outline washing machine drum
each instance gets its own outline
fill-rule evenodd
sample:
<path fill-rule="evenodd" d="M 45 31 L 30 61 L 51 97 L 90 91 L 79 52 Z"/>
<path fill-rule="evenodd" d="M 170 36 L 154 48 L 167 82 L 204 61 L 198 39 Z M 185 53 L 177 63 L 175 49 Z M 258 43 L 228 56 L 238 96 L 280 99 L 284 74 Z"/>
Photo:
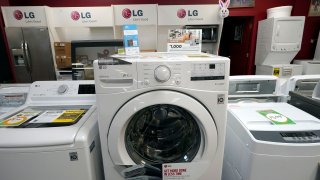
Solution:
<path fill-rule="evenodd" d="M 128 125 L 126 130 L 125 137 L 126 137 L 125 142 L 128 153 L 134 162 L 138 164 L 144 163 L 153 164 L 159 164 L 177 162 L 189 162 L 195 157 L 199 149 L 201 141 L 201 135 L 199 127 L 196 121 L 189 112 L 182 108 L 174 105 L 163 104 L 161 105 L 155 105 L 147 107 L 139 111 L 133 116 Z"/>
<path fill-rule="evenodd" d="M 157 164 L 201 161 L 207 161 L 215 155 L 218 144 L 218 137 L 217 130 L 214 119 L 205 106 L 195 99 L 185 94 L 172 91 L 166 91 L 162 90 L 149 92 L 138 96 L 125 103 L 117 112 L 114 116 L 106 135 L 108 142 L 108 149 L 112 162 L 116 165 L 132 165 L 144 163 L 155 165 Z"/>

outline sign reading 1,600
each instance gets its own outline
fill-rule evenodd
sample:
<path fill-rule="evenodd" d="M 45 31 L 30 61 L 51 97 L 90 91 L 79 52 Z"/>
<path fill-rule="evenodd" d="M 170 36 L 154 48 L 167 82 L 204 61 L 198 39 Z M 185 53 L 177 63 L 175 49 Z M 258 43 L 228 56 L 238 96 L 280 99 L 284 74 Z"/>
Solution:
<path fill-rule="evenodd" d="M 182 45 L 170 45 L 170 48 L 182 48 Z"/>

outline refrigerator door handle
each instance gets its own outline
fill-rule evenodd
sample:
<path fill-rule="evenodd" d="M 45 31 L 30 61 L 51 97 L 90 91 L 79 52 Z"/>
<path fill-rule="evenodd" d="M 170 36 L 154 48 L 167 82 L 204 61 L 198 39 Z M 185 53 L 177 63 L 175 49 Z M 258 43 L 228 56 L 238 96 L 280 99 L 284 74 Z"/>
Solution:
<path fill-rule="evenodd" d="M 30 68 L 29 63 L 26 55 L 25 46 L 24 40 L 23 42 L 22 40 L 20 45 L 23 53 L 24 64 L 26 65 L 26 69 L 29 74 L 30 72 L 29 66 Z"/>
<path fill-rule="evenodd" d="M 24 42 L 24 48 L 25 56 L 27 63 L 28 68 L 31 73 L 32 71 L 32 62 L 30 61 L 31 59 L 29 50 L 28 45 L 28 44 L 25 40 Z"/>

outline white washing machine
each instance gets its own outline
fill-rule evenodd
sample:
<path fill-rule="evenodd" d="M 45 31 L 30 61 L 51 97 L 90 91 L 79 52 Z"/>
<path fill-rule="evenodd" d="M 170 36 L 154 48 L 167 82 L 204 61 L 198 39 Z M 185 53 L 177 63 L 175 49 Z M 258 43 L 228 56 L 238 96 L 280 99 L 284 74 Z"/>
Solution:
<path fill-rule="evenodd" d="M 31 84 L 0 84 L 0 117 L 6 113 L 12 111 L 25 103 L 29 89 Z"/>
<path fill-rule="evenodd" d="M 154 179 L 217 180 L 221 178 L 225 132 L 229 65 L 229 59 L 222 57 L 206 54 L 196 54 L 190 55 L 163 53 L 144 53 L 137 57 L 115 58 L 113 62 L 101 61 L 95 61 L 94 66 L 97 95 L 97 103 L 99 118 L 99 126 L 105 174 L 105 180 L 137 179 L 144 178 Z"/>
<path fill-rule="evenodd" d="M 39 81 L 32 84 L 25 104 L 14 111 L 6 114 L 0 121 L 0 169 L 1 179 L 8 180 L 65 180 L 69 179 L 86 180 L 99 180 L 103 179 L 103 173 L 99 134 L 96 114 L 94 81 Z"/>
<path fill-rule="evenodd" d="M 229 104 L 228 111 L 228 120 L 226 140 L 224 160 L 223 176 L 222 180 L 268 180 L 272 179 L 277 180 L 313 180 L 320 179 L 319 173 L 320 151 L 320 120 L 309 114 L 297 108 L 286 103 L 245 103 L 241 104 Z"/>
<path fill-rule="evenodd" d="M 230 76 L 229 81 L 228 102 L 231 103 L 250 103 L 254 102 L 258 103 L 269 102 L 276 102 L 280 101 L 281 97 L 279 93 L 279 86 L 278 77 L 270 75 L 241 75 L 237 76 Z"/>
<path fill-rule="evenodd" d="M 311 97 L 314 90 L 317 84 L 320 80 L 320 74 L 318 75 L 306 75 L 294 76 L 292 77 L 286 82 L 284 92 L 283 90 L 283 94 L 288 95 L 290 91 L 299 92 L 299 93 L 309 97 Z"/>

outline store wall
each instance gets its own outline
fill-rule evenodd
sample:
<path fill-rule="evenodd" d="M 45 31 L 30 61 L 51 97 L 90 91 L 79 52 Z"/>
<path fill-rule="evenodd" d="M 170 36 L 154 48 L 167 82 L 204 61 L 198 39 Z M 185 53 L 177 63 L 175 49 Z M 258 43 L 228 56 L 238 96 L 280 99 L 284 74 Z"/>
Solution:
<path fill-rule="evenodd" d="M 316 41 L 320 27 L 320 17 L 307 17 L 310 3 L 310 0 L 255 0 L 255 7 L 251 8 L 234 8 L 230 9 L 230 16 L 250 16 L 254 17 L 253 32 L 251 36 L 251 46 L 249 54 L 249 61 L 248 63 L 250 66 L 247 73 L 250 74 L 254 74 L 254 60 L 256 41 L 257 31 L 258 25 L 258 21 L 262 20 L 266 18 L 266 9 L 273 7 L 280 6 L 289 5 L 293 6 L 293 11 L 292 15 L 297 15 L 306 16 L 306 21 L 301 51 L 298 54 L 296 58 L 303 59 L 308 59 L 313 58 L 316 42 Z M 184 4 L 211 4 L 218 3 L 218 0 L 197 0 L 199 1 L 189 0 L 182 1 L 174 0 L 130 0 L 92 0 L 88 1 L 80 0 L 58 1 L 46 0 L 30 0 L 26 1 L 16 0 L 9 0 L 10 5 L 13 6 L 15 5 L 20 6 L 26 5 L 27 6 L 45 5 L 54 7 L 77 6 L 104 6 L 114 4 L 151 4 L 168 5 L 177 4 L 175 5 Z"/>

